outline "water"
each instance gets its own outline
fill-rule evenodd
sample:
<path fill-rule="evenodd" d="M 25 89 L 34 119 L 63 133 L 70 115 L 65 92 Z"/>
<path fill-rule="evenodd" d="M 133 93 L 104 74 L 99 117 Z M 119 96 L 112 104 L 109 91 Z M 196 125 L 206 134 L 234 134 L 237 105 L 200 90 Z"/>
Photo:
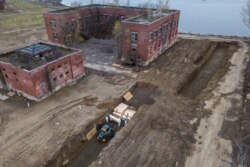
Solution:
<path fill-rule="evenodd" d="M 243 6 L 245 6 L 247 0 L 170 0 L 170 8 L 177 9 L 181 10 L 181 15 L 179 29 L 180 32 L 206 34 L 222 35 L 249 36 L 250 34 L 250 30 L 243 24 L 242 20 L 241 11 Z M 73 2 L 81 2 L 83 5 L 90 4 L 91 0 L 63 0 L 63 4 L 69 5 Z M 148 2 L 148 0 L 130 0 L 130 6 L 136 6 L 144 2 Z M 102 4 L 108 2 L 108 0 L 93 0 L 94 3 L 98 3 Z M 125 5 L 128 0 L 120 0 L 120 5 Z M 153 2 L 153 0 L 150 1 Z"/>

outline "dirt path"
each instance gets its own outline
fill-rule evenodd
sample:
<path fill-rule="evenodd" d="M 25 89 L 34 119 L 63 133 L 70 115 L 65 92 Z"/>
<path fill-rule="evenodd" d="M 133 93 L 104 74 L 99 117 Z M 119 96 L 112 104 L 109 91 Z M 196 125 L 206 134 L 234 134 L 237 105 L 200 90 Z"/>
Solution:
<path fill-rule="evenodd" d="M 32 31 L 40 29 L 44 29 L 46 27 L 42 26 L 40 26 L 38 27 L 29 28 L 23 29 L 14 30 L 8 31 L 4 31 L 0 33 L 4 34 L 18 33 L 25 31 Z"/>
<path fill-rule="evenodd" d="M 239 93 L 237 93 L 237 89 L 242 89 L 243 83 L 242 84 L 244 75 L 243 71 L 245 67 L 244 61 L 247 57 L 248 46 L 242 41 L 237 41 L 241 44 L 241 48 L 233 56 L 230 61 L 232 64 L 229 71 L 226 75 L 224 79 L 220 82 L 220 86 L 211 93 L 213 93 L 213 97 L 205 102 L 206 104 L 205 109 L 212 111 L 212 114 L 207 118 L 202 119 L 196 135 L 197 141 L 195 145 L 195 150 L 194 154 L 187 159 L 185 166 L 188 167 L 217 167 L 221 166 L 225 167 L 227 166 L 231 166 L 232 146 L 231 141 L 221 138 L 218 134 L 221 129 L 223 122 L 228 111 L 233 104 L 233 100 L 239 102 L 233 105 L 242 105 L 241 97 L 243 96 Z"/>

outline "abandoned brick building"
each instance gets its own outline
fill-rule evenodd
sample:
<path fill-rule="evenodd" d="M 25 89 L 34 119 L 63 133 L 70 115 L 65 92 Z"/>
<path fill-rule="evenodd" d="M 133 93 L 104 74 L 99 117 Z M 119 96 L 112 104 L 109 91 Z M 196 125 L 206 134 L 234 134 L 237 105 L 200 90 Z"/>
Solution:
<path fill-rule="evenodd" d="M 84 75 L 83 58 L 83 52 L 80 50 L 68 48 L 50 44 L 44 43 L 37 43 L 23 48 L 0 54 L 0 88 L 17 91 L 24 96 L 32 100 L 39 101 L 47 97 L 54 92 L 67 85 L 75 81 L 79 78 Z"/>
<path fill-rule="evenodd" d="M 5 6 L 5 2 L 7 1 L 3 0 L 0 0 L 0 11 L 3 10 L 4 10 Z"/>
<path fill-rule="evenodd" d="M 168 48 L 176 41 L 177 36 L 180 11 L 176 10 L 169 10 L 165 13 L 161 13 L 156 10 L 152 9 L 149 15 L 148 13 L 148 9 L 144 8 L 98 5 L 88 5 L 88 6 L 52 11 L 44 13 L 44 17 L 49 40 L 56 43 L 66 44 L 70 41 L 76 40 L 75 36 L 80 36 L 86 39 L 93 37 L 103 37 L 112 35 L 114 26 L 117 21 L 121 22 L 121 32 L 119 36 L 118 48 L 118 56 L 123 62 L 133 64 L 146 65 Z"/>

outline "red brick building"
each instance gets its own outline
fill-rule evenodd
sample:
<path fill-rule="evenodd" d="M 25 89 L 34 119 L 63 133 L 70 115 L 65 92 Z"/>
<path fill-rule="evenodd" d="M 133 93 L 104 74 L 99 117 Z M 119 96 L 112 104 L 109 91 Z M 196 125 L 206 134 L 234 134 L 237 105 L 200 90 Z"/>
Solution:
<path fill-rule="evenodd" d="M 39 101 L 49 96 L 54 92 L 67 85 L 75 81 L 84 75 L 83 58 L 83 52 L 80 50 L 73 49 L 45 43 L 38 43 L 29 46 L 12 51 L 0 54 L 0 88 L 16 91 L 20 93 L 24 96 L 32 100 Z"/>
<path fill-rule="evenodd" d="M 4 0 L 0 0 L 0 11 L 3 10 L 4 10 L 5 4 L 6 1 Z"/>
<path fill-rule="evenodd" d="M 161 14 L 152 8 L 152 14 L 148 17 L 147 9 L 143 8 L 129 7 L 114 7 L 102 5 L 89 5 L 84 7 L 71 8 L 44 13 L 44 16 L 48 37 L 50 41 L 62 44 L 66 44 L 75 40 L 78 35 L 86 39 L 92 37 L 106 37 L 112 35 L 113 28 L 116 21 L 121 21 L 122 31 L 120 38 L 118 55 L 124 63 L 135 64 L 146 65 L 169 47 L 175 42 L 177 36 L 180 11 L 174 10 L 170 10 L 166 13 Z"/>

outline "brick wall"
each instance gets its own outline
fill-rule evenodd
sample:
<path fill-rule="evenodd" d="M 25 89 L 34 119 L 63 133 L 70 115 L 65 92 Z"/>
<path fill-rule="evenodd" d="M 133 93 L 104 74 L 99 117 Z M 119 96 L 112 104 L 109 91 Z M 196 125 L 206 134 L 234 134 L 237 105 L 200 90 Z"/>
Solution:
<path fill-rule="evenodd" d="M 46 64 L 42 66 L 30 71 L 23 69 L 17 67 L 8 63 L 0 62 L 0 83 L 2 78 L 2 83 L 6 83 L 6 85 L 9 89 L 17 91 L 21 93 L 25 96 L 33 100 L 39 100 L 58 90 L 82 76 L 84 74 L 83 59 L 83 51 L 77 51 L 77 52 L 67 55 L 52 62 Z"/>
<path fill-rule="evenodd" d="M 178 27 L 180 12 L 176 11 L 171 14 L 153 22 L 149 24 L 140 24 L 124 21 L 122 24 L 123 35 L 121 39 L 122 47 L 122 61 L 130 63 L 136 63 L 134 62 L 141 64 L 146 64 L 150 61 L 154 59 L 163 52 L 174 43 L 177 37 Z M 138 35 L 137 41 L 133 42 L 131 39 L 131 33 L 135 31 Z M 133 54 L 135 48 L 136 48 L 136 52 L 137 57 L 134 61 Z"/>
<path fill-rule="evenodd" d="M 48 37 L 50 41 L 62 44 L 66 43 L 64 38 L 63 31 L 62 27 L 63 27 L 65 22 L 69 22 L 71 24 L 75 19 L 78 24 L 82 23 L 82 25 L 78 25 L 78 32 L 80 27 L 86 37 L 91 37 L 110 36 L 111 34 L 116 20 L 120 20 L 134 16 L 141 15 L 146 13 L 145 9 L 136 8 L 137 10 L 133 8 L 111 7 L 98 7 L 92 6 L 94 7 L 84 7 L 62 12 L 58 11 L 59 12 L 50 12 L 44 13 L 44 18 Z M 58 33 L 58 39 L 53 38 L 53 33 Z M 56 26 L 54 28 L 51 24 L 52 20 Z"/>
<path fill-rule="evenodd" d="M 87 6 L 78 8 L 60 11 L 50 12 L 44 13 L 44 17 L 47 31 L 48 37 L 50 41 L 62 44 L 67 44 L 65 37 L 63 26 L 65 22 L 72 23 L 76 20 L 78 20 L 78 30 L 84 34 L 84 37 L 101 37 L 110 36 L 113 30 L 114 24 L 116 20 L 122 21 L 122 35 L 120 38 L 120 42 L 121 46 L 118 53 L 122 55 L 117 55 L 125 62 L 130 63 L 130 61 L 142 64 L 146 64 L 151 61 L 173 44 L 176 39 L 178 30 L 178 25 L 180 13 L 179 11 L 172 11 L 169 15 L 164 17 L 149 24 L 141 24 L 133 22 L 134 23 L 129 22 L 125 19 L 146 14 L 146 9 L 142 8 L 119 7 L 97 6 Z M 131 32 L 137 32 L 138 36 L 138 40 L 132 44 L 131 39 Z M 160 36 L 159 33 L 151 39 L 149 37 L 151 32 L 152 34 L 162 28 L 164 31 L 162 30 Z M 56 37 L 52 34 L 57 34 Z M 51 21 L 55 23 L 52 25 Z"/>

